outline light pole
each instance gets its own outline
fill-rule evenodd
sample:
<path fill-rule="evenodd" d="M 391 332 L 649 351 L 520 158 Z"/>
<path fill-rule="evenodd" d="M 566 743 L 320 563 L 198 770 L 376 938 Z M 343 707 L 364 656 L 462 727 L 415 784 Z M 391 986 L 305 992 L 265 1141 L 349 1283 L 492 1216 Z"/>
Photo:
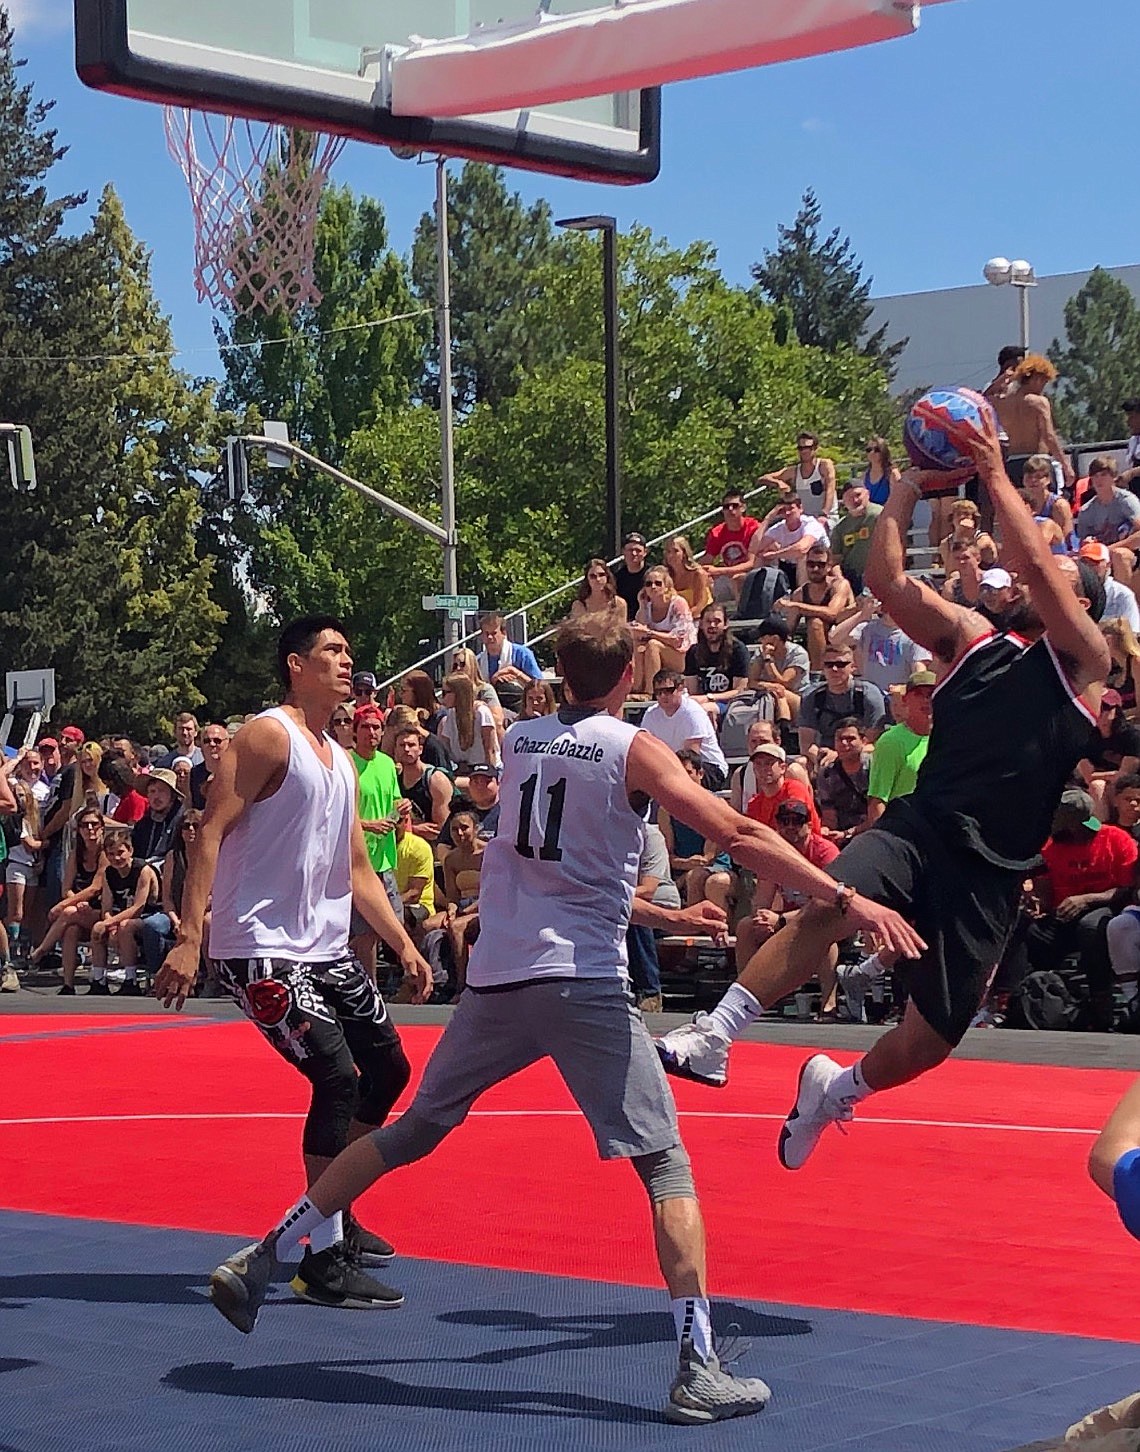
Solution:
<path fill-rule="evenodd" d="M 446 538 L 443 548 L 443 578 L 445 595 L 454 595 L 458 592 L 457 538 L 454 469 L 451 304 L 448 213 L 448 186 L 445 157 L 437 158 L 436 222 L 437 226 L 438 313 L 437 322 L 440 357 L 440 420 L 442 520 Z M 459 635 L 459 626 L 449 615 L 444 626 L 446 644 L 455 644 Z"/>
<path fill-rule="evenodd" d="M 619 310 L 618 299 L 617 224 L 614 216 L 590 215 L 559 220 L 556 225 L 563 228 L 586 232 L 601 231 L 603 241 L 603 272 L 604 294 L 606 468 L 606 523 L 611 557 L 616 558 L 621 552 L 622 527 L 621 518 L 621 489 L 619 455 L 619 417 L 618 344 Z"/>
<path fill-rule="evenodd" d="M 983 274 L 987 282 L 994 286 L 1011 285 L 1019 290 L 1020 344 L 1023 349 L 1029 351 L 1029 289 L 1036 286 L 1037 282 L 1032 264 L 1023 259 L 1011 261 L 1003 257 L 996 257 L 989 260 L 983 268 Z"/>

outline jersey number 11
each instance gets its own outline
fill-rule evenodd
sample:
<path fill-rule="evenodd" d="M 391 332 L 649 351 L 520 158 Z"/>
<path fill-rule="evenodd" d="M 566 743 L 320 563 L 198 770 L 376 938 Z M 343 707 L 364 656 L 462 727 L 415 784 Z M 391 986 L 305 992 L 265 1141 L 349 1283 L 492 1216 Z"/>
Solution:
<path fill-rule="evenodd" d="M 562 852 L 558 844 L 562 825 L 567 782 L 566 778 L 561 778 L 546 789 L 550 799 L 545 831 L 538 853 L 539 860 L 555 862 L 562 860 Z M 538 785 L 538 774 L 534 773 L 522 783 L 516 851 L 523 857 L 530 859 L 535 858 L 535 850 L 530 841 L 534 801 Z"/>

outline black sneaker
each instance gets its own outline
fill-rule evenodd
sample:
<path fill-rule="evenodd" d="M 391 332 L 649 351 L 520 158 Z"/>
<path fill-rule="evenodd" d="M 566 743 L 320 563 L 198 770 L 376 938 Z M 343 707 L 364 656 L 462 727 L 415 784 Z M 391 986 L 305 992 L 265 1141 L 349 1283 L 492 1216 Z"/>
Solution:
<path fill-rule="evenodd" d="M 395 1248 L 381 1237 L 362 1226 L 352 1213 L 346 1213 L 343 1218 L 344 1224 L 344 1242 L 349 1254 L 359 1264 L 365 1266 L 374 1266 L 386 1264 L 394 1258 Z"/>
<path fill-rule="evenodd" d="M 57 996 L 75 996 L 76 991 L 73 985 L 63 984 L 58 990 Z"/>
<path fill-rule="evenodd" d="M 120 987 L 116 996 L 140 997 L 144 996 L 143 990 L 136 980 L 125 980 L 121 987 Z"/>
<path fill-rule="evenodd" d="M 404 1294 L 377 1281 L 355 1265 L 342 1242 L 318 1254 L 307 1248 L 297 1273 L 289 1284 L 297 1296 L 318 1305 L 347 1309 L 393 1309 L 404 1305 Z"/>
<path fill-rule="evenodd" d="M 93 979 L 89 984 L 87 991 L 87 996 L 110 996 L 111 992 L 110 988 L 105 979 Z"/>

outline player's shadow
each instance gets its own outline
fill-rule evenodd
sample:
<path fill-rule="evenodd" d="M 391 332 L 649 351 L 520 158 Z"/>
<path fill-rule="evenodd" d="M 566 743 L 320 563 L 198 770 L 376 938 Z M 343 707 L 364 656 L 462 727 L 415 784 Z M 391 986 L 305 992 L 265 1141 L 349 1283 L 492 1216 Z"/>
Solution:
<path fill-rule="evenodd" d="M 0 1357 L 0 1374 L 17 1371 L 30 1368 L 39 1364 L 37 1361 L 24 1358 L 16 1358 Z M 4 1452 L 4 1448 L 0 1446 L 0 1452 Z"/>
<path fill-rule="evenodd" d="M 203 1305 L 206 1295 L 206 1286 L 203 1278 L 194 1273 L 171 1274 L 75 1272 L 48 1274 L 0 1276 L 0 1309 L 21 1309 L 30 1302 L 49 1300 L 75 1301 L 99 1304 Z"/>
<path fill-rule="evenodd" d="M 431 1411 L 531 1417 L 537 1416 L 638 1425 L 660 1423 L 660 1415 L 647 1408 L 566 1390 L 512 1390 L 490 1386 L 468 1387 L 426 1385 L 421 1382 L 406 1383 L 363 1368 L 384 1364 L 373 1360 L 340 1360 L 321 1363 L 307 1362 L 240 1367 L 228 1362 L 192 1363 L 173 1368 L 163 1379 L 163 1384 L 186 1392 L 275 1401 L 301 1401 L 342 1405 L 383 1406 Z"/>

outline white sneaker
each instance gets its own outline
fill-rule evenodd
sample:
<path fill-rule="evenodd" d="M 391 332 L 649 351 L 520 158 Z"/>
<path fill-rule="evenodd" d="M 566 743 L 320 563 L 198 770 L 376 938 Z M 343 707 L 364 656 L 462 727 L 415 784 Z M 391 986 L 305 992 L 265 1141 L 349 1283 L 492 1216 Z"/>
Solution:
<path fill-rule="evenodd" d="M 715 1087 L 724 1087 L 727 1082 L 728 1055 L 731 1041 L 712 1025 L 711 1016 L 705 1013 L 698 1013 L 691 1022 L 674 1029 L 654 1042 L 663 1066 L 668 1074 Z"/>
<path fill-rule="evenodd" d="M 820 1053 L 808 1059 L 801 1068 L 796 1101 L 781 1130 L 778 1148 L 779 1161 L 788 1170 L 798 1170 L 806 1163 L 828 1125 L 850 1121 L 853 1117 L 853 1105 L 830 1098 L 829 1089 L 843 1072 L 842 1066 Z"/>
<path fill-rule="evenodd" d="M 764 1409 L 771 1397 L 771 1390 L 760 1378 L 746 1378 L 733 1375 L 713 1351 L 706 1360 L 696 1352 L 690 1340 L 686 1339 L 681 1345 L 678 1371 L 671 1388 L 665 1415 L 670 1422 L 681 1424 L 704 1424 L 755 1413 Z"/>
<path fill-rule="evenodd" d="M 9 962 L 4 964 L 0 976 L 0 992 L 17 992 L 20 988 L 20 983 L 16 971 Z"/>

